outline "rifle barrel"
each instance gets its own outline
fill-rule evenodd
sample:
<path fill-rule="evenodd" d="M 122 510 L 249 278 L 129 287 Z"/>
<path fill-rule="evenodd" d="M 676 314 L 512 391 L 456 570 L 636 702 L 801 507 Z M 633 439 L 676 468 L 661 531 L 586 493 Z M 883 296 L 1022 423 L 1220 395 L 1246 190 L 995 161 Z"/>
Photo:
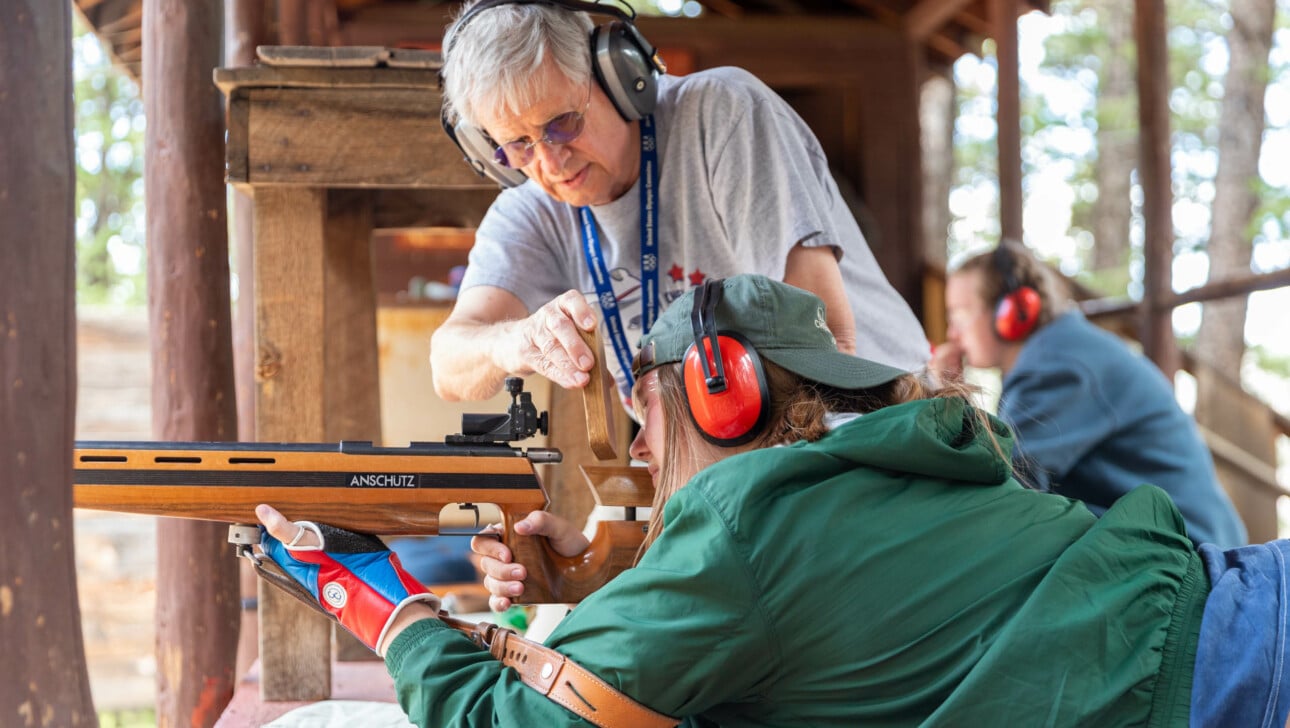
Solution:
<path fill-rule="evenodd" d="M 437 534 L 441 508 L 453 503 L 494 503 L 505 512 L 525 513 L 545 507 L 547 499 L 525 452 L 502 445 L 448 445 L 441 443 L 416 443 L 406 448 L 373 447 L 370 443 L 245 443 L 101 442 L 81 441 L 74 451 L 74 505 L 81 508 L 240 523 L 255 523 L 254 507 L 268 502 L 293 520 L 313 520 L 352 530 L 385 535 Z M 549 457 L 548 451 L 538 451 L 539 457 Z"/>

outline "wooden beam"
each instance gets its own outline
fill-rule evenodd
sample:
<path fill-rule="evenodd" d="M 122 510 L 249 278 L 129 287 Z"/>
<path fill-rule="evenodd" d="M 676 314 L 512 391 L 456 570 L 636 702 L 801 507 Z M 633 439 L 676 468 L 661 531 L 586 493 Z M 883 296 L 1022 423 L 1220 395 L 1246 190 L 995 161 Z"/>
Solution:
<path fill-rule="evenodd" d="M 0 240 L 0 393 L 0 529 L 0 639 L 6 665 L 0 688 L 0 722 L 6 725 L 88 726 L 97 723 L 87 674 L 77 589 L 72 516 L 72 458 L 76 397 L 75 239 L 75 183 L 72 94 L 71 13 L 68 3 L 0 3 L 0 93 L 5 97 L 0 109 L 0 216 L 7 232 Z"/>
<path fill-rule="evenodd" d="M 922 0 L 905 13 L 903 24 L 907 35 L 912 39 L 919 42 L 923 41 L 943 26 L 972 0 Z"/>
<path fill-rule="evenodd" d="M 894 47 L 899 32 L 864 17 L 795 16 L 745 15 L 738 19 L 718 17 L 685 18 L 639 17 L 636 26 L 656 47 L 693 49 L 697 69 L 731 64 L 747 69 L 774 87 L 813 86 L 856 80 L 875 74 Z M 423 9 L 413 3 L 365 8 L 348 17 L 341 31 L 349 45 L 392 45 L 399 43 L 436 47 L 441 41 L 445 19 L 432 8 Z"/>
<path fill-rule="evenodd" d="M 1238 277 L 1213 282 L 1165 297 L 1161 304 L 1162 308 L 1169 309 L 1188 303 L 1213 300 L 1248 294 L 1257 291 L 1290 286 L 1290 268 L 1271 272 Z"/>
<path fill-rule="evenodd" d="M 1280 483 L 1274 466 L 1263 461 L 1248 452 L 1239 445 L 1203 427 L 1199 428 L 1206 444 L 1215 458 L 1240 471 L 1251 482 L 1267 493 L 1277 497 L 1290 495 L 1290 489 Z"/>
<path fill-rule="evenodd" d="M 255 190 L 256 420 L 256 436 L 262 441 L 289 442 L 325 442 L 326 363 L 325 286 L 326 271 L 325 250 L 326 190 L 308 188 L 270 187 Z M 329 697 L 331 689 L 331 623 L 284 592 L 262 582 L 259 591 L 260 614 L 261 695 L 263 700 L 317 700 Z"/>
<path fill-rule="evenodd" d="M 367 190 L 330 190 L 328 194 L 325 230 L 325 300 L 319 303 L 324 307 L 325 347 L 324 372 L 324 442 L 336 442 L 346 440 L 382 443 L 376 301 L 371 242 L 372 232 L 372 192 Z M 378 659 L 376 655 L 353 635 L 338 626 L 333 626 L 333 637 L 336 659 L 345 661 Z"/>
<path fill-rule="evenodd" d="M 151 400 L 153 437 L 160 440 L 235 441 L 237 428 L 232 360 L 226 205 L 221 148 L 224 132 L 219 93 L 209 82 L 211 70 L 220 62 L 223 5 L 217 0 L 144 0 L 144 104 L 147 121 L 144 167 L 147 209 L 149 328 L 151 343 Z M 226 527 L 210 522 L 161 518 L 157 525 L 157 711 L 159 724 L 212 727 L 233 693 L 238 631 L 241 617 L 237 560 L 230 559 Z"/>
<path fill-rule="evenodd" d="M 496 188 L 495 184 L 476 175 L 462 160 L 462 155 L 439 126 L 439 93 L 422 88 L 354 88 L 254 89 L 248 92 L 249 108 L 245 147 L 247 178 L 234 178 L 234 159 L 230 158 L 229 181 L 263 185 L 280 184 L 337 187 L 399 187 Z M 241 151 L 244 145 L 230 137 L 228 149 Z M 333 75 L 349 69 L 330 69 Z"/>
<path fill-rule="evenodd" d="M 992 28 L 988 19 L 980 17 L 970 8 L 966 8 L 954 16 L 954 21 L 970 32 L 983 37 L 989 37 L 992 32 Z"/>
<path fill-rule="evenodd" d="M 437 227 L 477 228 L 500 190 L 492 189 L 448 190 L 390 189 L 374 191 L 373 228 L 412 228 Z"/>
<path fill-rule="evenodd" d="M 254 200 L 246 190 L 233 187 L 229 194 L 230 244 L 238 282 L 238 296 L 233 314 L 232 343 L 239 441 L 255 441 L 255 362 L 254 339 L 255 334 L 254 281 Z M 256 47 L 267 43 L 266 0 L 226 0 L 225 5 L 225 33 L 223 66 L 228 67 L 244 67 L 254 64 Z M 248 672 L 258 657 L 259 609 L 243 609 L 239 633 L 235 677 L 240 679 Z M 240 597 L 248 600 L 257 598 L 258 580 L 248 559 L 240 559 Z M 240 129 L 244 139 L 247 120 L 245 98 L 240 103 L 226 102 L 226 125 Z M 241 158 L 241 177 L 245 178 L 245 154 Z"/>
<path fill-rule="evenodd" d="M 1290 268 L 1217 281 L 1163 297 L 1157 304 L 1163 310 L 1169 310 L 1188 303 L 1208 301 L 1290 286 Z M 1101 298 L 1082 301 L 1080 305 L 1084 314 L 1090 318 L 1138 313 L 1142 304 L 1131 299 L 1113 298 Z"/>
<path fill-rule="evenodd" d="M 1172 327 L 1172 310 L 1165 305 L 1172 291 L 1173 232 L 1170 145 L 1170 115 L 1168 100 L 1170 91 L 1165 0 L 1135 0 L 1135 36 L 1137 51 L 1137 81 L 1139 101 L 1140 147 L 1139 172 L 1144 195 L 1143 212 L 1145 230 L 1143 315 L 1141 340 L 1146 355 L 1154 361 L 1170 380 L 1178 367 L 1178 354 Z"/>
<path fill-rule="evenodd" d="M 994 29 L 997 65 L 997 108 L 996 112 L 1001 236 L 1005 239 L 1024 241 L 1020 114 L 1019 54 L 1016 23 L 1017 15 L 1017 0 L 989 0 L 990 15 Z"/>
<path fill-rule="evenodd" d="M 700 3 L 706 8 L 716 14 L 728 18 L 742 18 L 745 12 L 743 7 L 737 3 L 730 0 L 700 0 Z"/>

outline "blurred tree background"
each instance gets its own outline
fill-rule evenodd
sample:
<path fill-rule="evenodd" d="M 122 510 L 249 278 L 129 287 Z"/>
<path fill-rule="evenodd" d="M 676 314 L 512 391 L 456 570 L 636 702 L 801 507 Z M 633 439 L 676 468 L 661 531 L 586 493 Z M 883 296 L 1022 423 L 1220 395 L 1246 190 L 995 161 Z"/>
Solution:
<path fill-rule="evenodd" d="M 76 187 L 78 303 L 140 305 L 146 302 L 145 280 L 143 147 L 145 123 L 142 102 L 137 85 L 122 71 L 114 66 L 79 14 L 74 14 L 73 60 L 77 182 Z"/>
<path fill-rule="evenodd" d="M 1184 290 L 1218 278 L 1290 267 L 1290 76 L 1290 4 L 1285 0 L 1168 0 L 1175 244 L 1174 289 Z M 1020 21 L 1024 190 L 1026 244 L 1099 295 L 1140 298 L 1142 288 L 1142 197 L 1136 174 L 1138 136 L 1132 3 L 1116 0 L 1053 0 L 1050 14 L 1030 13 Z M 989 247 L 998 240 L 995 131 L 993 120 L 995 71 L 991 45 L 982 58 L 965 56 L 954 67 L 958 106 L 955 130 L 955 176 L 950 198 L 951 222 L 947 237 L 950 259 Z M 1173 317 L 1179 345 L 1200 353 L 1283 407 L 1290 402 L 1290 342 L 1283 343 L 1278 311 L 1290 304 L 1290 291 L 1253 293 L 1248 324 L 1243 301 L 1180 306 Z M 1203 334 L 1201 310 L 1216 324 Z M 1214 314 L 1224 306 L 1237 310 L 1225 320 Z M 1229 79 L 1230 66 L 1242 71 Z"/>

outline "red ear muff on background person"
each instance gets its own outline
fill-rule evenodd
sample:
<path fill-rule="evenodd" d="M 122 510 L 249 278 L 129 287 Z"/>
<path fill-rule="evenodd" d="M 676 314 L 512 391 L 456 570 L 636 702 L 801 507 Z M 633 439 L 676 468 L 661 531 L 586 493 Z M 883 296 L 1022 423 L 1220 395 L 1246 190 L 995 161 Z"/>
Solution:
<path fill-rule="evenodd" d="M 994 251 L 991 260 L 1003 283 L 1003 290 L 994 310 L 994 331 L 1003 341 L 1014 342 L 1025 339 L 1037 326 L 1042 306 L 1042 300 L 1037 290 L 1032 286 L 1022 284 L 1018 277 L 1018 263 L 1009 247 L 1019 243 L 1006 241 L 999 242 Z"/>
<path fill-rule="evenodd" d="M 1023 286 L 1004 295 L 996 306 L 994 321 L 995 330 L 1001 339 L 1011 342 L 1019 341 L 1027 337 L 1034 329 L 1038 321 L 1042 303 L 1038 292 L 1030 286 Z"/>
<path fill-rule="evenodd" d="M 732 447 L 751 441 L 764 427 L 769 414 L 769 395 L 760 356 L 744 337 L 735 332 L 721 332 L 716 329 L 715 309 L 722 296 L 723 284 L 721 280 L 708 280 L 695 293 L 691 319 L 695 342 L 687 350 L 683 361 L 682 372 L 688 407 L 692 420 L 702 436 L 708 441 L 719 446 Z"/>

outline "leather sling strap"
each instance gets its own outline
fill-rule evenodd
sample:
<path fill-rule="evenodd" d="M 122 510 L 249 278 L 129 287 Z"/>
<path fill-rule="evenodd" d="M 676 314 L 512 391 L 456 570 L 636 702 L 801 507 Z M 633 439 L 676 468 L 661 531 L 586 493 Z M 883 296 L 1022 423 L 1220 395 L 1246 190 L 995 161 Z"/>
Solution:
<path fill-rule="evenodd" d="M 494 657 L 517 672 L 522 682 L 600 728 L 672 728 L 679 724 L 678 720 L 653 711 L 609 685 L 592 673 L 555 650 L 524 638 L 512 630 L 487 623 L 476 624 L 459 620 L 440 613 L 439 617 L 448 625 L 465 633 L 477 644 L 488 649 Z"/>
<path fill-rule="evenodd" d="M 523 638 L 513 630 L 488 623 L 478 624 L 456 619 L 441 611 L 438 616 L 445 624 L 464 633 L 476 644 L 489 650 L 493 657 L 517 672 L 522 682 L 600 728 L 672 728 L 679 724 L 679 720 L 655 712 L 609 685 L 592 673 L 553 649 Z M 270 558 L 255 554 L 249 546 L 239 546 L 239 553 L 249 559 L 260 576 L 310 608 L 335 621 L 335 616 L 324 610 L 313 595 Z"/>

